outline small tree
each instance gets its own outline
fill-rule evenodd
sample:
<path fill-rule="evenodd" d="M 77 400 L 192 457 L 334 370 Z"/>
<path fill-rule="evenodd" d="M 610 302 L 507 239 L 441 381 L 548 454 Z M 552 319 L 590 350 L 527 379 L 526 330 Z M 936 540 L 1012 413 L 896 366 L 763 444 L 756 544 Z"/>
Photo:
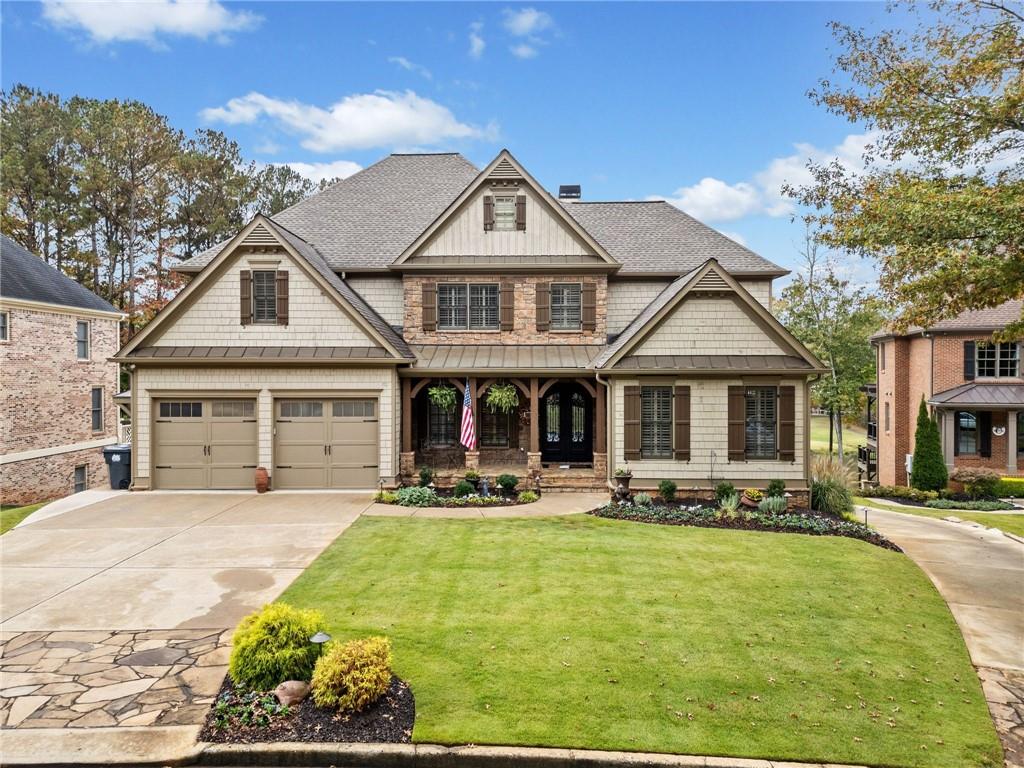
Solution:
<path fill-rule="evenodd" d="M 948 476 L 941 449 L 938 427 L 929 414 L 923 397 L 922 396 L 918 415 L 910 486 L 921 490 L 934 491 L 942 490 L 947 484 Z"/>

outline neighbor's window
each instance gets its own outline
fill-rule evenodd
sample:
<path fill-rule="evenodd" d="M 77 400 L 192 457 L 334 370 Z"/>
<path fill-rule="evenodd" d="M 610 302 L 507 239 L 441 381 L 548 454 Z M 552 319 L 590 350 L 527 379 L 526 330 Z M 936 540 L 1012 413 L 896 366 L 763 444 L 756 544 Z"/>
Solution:
<path fill-rule="evenodd" d="M 879 366 L 880 370 L 884 372 L 886 369 L 886 345 L 884 341 L 879 344 Z"/>
<path fill-rule="evenodd" d="M 745 430 L 746 450 L 746 459 L 776 459 L 777 387 L 751 387 L 746 390 L 745 414 L 746 422 Z"/>
<path fill-rule="evenodd" d="M 493 199 L 494 209 L 494 230 L 516 230 L 516 196 L 512 194 L 510 195 L 495 195 Z"/>
<path fill-rule="evenodd" d="M 428 408 L 428 445 L 435 447 L 446 447 L 455 445 L 455 409 L 449 410 L 439 407 L 431 401 Z"/>
<path fill-rule="evenodd" d="M 511 414 L 499 412 L 491 412 L 489 408 L 483 408 L 480 412 L 480 445 L 486 447 L 509 447 L 510 423 Z"/>
<path fill-rule="evenodd" d="M 641 388 L 641 455 L 645 458 L 672 458 L 672 388 L 667 386 L 646 386 Z"/>
<path fill-rule="evenodd" d="M 0 313 L 0 341 L 9 341 L 9 313 L 5 311 Z"/>
<path fill-rule="evenodd" d="M 577 283 L 567 283 L 561 284 L 555 283 L 550 286 L 550 328 L 557 330 L 579 330 L 581 326 L 581 285 Z"/>
<path fill-rule="evenodd" d="M 981 377 L 1005 377 L 1016 378 L 1019 373 L 1019 345 L 1015 342 L 1004 343 L 978 342 L 976 346 L 976 376 Z"/>
<path fill-rule="evenodd" d="M 253 322 L 275 323 L 277 319 L 276 304 L 276 270 L 254 270 L 252 274 L 253 308 Z"/>
<path fill-rule="evenodd" d="M 956 413 L 957 451 L 960 455 L 976 454 L 978 450 L 978 428 L 976 414 L 966 411 L 961 411 Z"/>
<path fill-rule="evenodd" d="M 90 323 L 87 321 L 77 321 L 76 326 L 76 352 L 78 360 L 85 360 L 89 359 L 90 353 Z"/>
<path fill-rule="evenodd" d="M 93 432 L 99 432 L 103 430 L 103 388 L 99 387 L 95 387 L 91 389 L 91 428 Z"/>
<path fill-rule="evenodd" d="M 79 465 L 74 468 L 74 481 L 73 492 L 76 493 L 81 492 L 86 490 L 88 486 L 87 477 L 87 465 Z"/>
<path fill-rule="evenodd" d="M 890 403 L 885 401 L 884 406 L 884 429 L 887 433 L 890 431 Z"/>
<path fill-rule="evenodd" d="M 495 330 L 499 328 L 499 288 L 497 284 L 438 284 L 437 289 L 438 328 L 444 330 Z"/>

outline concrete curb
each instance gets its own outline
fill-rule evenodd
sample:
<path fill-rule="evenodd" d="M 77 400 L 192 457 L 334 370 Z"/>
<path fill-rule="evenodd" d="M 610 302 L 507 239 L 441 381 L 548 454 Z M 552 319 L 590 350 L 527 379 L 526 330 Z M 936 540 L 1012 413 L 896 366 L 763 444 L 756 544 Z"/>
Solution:
<path fill-rule="evenodd" d="M 83 766 L 127 766 L 147 768 L 151 766 L 184 766 L 197 764 L 206 744 L 195 742 L 201 726 L 164 726 L 39 729 L 4 729 L 0 751 L 0 764 L 6 768 L 33 768 L 45 766 L 49 768 L 79 768 Z"/>

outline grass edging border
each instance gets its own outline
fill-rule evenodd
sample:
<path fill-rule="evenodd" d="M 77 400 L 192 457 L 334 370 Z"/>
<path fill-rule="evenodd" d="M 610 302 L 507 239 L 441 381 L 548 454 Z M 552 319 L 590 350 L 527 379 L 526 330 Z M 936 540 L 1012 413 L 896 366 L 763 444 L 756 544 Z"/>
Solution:
<path fill-rule="evenodd" d="M 761 759 L 553 748 L 485 746 L 470 745 L 449 747 L 431 744 L 387 744 L 278 742 L 273 744 L 207 744 L 199 756 L 198 764 L 204 766 L 295 766 L 353 768 L 508 768 L 658 768 L 824 768 L 825 764 Z M 865 767 L 830 763 L 827 768 L 861 768 Z"/>

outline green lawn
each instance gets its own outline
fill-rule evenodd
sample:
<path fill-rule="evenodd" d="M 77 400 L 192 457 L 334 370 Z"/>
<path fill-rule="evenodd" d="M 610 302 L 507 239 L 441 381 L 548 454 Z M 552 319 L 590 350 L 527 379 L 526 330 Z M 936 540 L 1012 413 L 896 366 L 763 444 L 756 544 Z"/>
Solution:
<path fill-rule="evenodd" d="M 325 610 L 332 634 L 340 639 L 380 632 L 393 638 L 396 673 L 410 682 L 418 706 L 413 740 L 420 742 L 533 745 L 725 755 L 893 766 L 1000 765 L 1000 747 L 966 649 L 947 607 L 922 572 L 905 556 L 850 539 L 660 526 L 575 516 L 516 520 L 437 520 L 362 518 L 332 544 L 281 598 L 288 603 Z"/>
<path fill-rule="evenodd" d="M 1024 513 L 1018 514 L 996 514 L 963 510 L 943 510 L 924 507 L 896 506 L 873 498 L 854 497 L 854 504 L 875 507 L 901 513 L 917 515 L 940 519 L 951 516 L 980 523 L 988 527 L 994 527 L 1009 533 L 1024 536 Z"/>
<path fill-rule="evenodd" d="M 10 530 L 30 514 L 49 502 L 42 502 L 36 504 L 24 506 L 15 506 L 5 505 L 0 508 L 0 535 Z"/>
<path fill-rule="evenodd" d="M 829 438 L 829 418 L 825 416 L 812 416 L 810 439 L 812 452 L 827 454 Z M 865 443 L 867 438 L 866 431 L 859 426 L 844 425 L 844 456 L 852 456 L 855 464 L 857 446 Z"/>

